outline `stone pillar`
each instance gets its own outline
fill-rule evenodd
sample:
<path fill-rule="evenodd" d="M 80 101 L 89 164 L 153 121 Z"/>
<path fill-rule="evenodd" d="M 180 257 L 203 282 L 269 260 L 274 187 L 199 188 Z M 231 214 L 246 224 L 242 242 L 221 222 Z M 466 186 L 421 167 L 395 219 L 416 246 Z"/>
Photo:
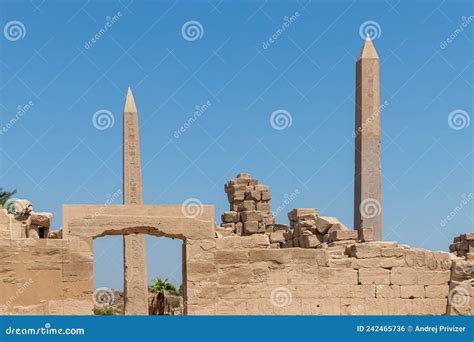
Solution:
<path fill-rule="evenodd" d="M 374 228 L 374 240 L 382 240 L 381 170 L 380 161 L 380 109 L 379 58 L 371 40 L 368 36 L 365 40 L 356 64 L 356 90 L 355 113 L 355 162 L 354 207 L 354 228 L 359 231 L 363 228 Z"/>
<path fill-rule="evenodd" d="M 146 258 L 146 249 L 144 235 L 140 234 L 132 234 L 123 236 L 124 245 L 124 307 L 125 315 L 148 315 L 148 296 L 147 281 Z M 129 87 L 128 91 L 123 116 L 123 178 L 124 204 L 129 205 L 139 205 L 143 204 L 142 193 L 142 187 L 138 120 L 138 116 L 136 107 L 132 93 Z"/>

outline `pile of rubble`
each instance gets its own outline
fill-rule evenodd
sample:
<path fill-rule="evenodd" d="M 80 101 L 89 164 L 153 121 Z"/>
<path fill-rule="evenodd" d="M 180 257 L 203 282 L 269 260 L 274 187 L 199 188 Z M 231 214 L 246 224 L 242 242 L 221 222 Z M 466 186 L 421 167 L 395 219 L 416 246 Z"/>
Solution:
<path fill-rule="evenodd" d="M 453 243 L 449 247 L 450 252 L 455 254 L 460 257 L 464 257 L 470 260 L 474 260 L 474 233 L 466 233 L 459 236 L 455 237 Z"/>
<path fill-rule="evenodd" d="M 359 242 L 368 242 L 374 240 L 373 228 L 365 228 L 360 232 L 350 230 L 335 217 L 319 216 L 316 208 L 295 208 L 288 213 L 289 225 L 276 223 L 269 204 L 271 197 L 268 186 L 258 184 L 258 180 L 254 179 L 247 173 L 239 173 L 237 177 L 228 181 L 224 187 L 230 206 L 230 211 L 223 212 L 220 234 L 235 234 L 239 235 L 268 234 L 271 248 L 290 248 L 294 247 L 307 248 L 319 248 L 336 247 L 342 253 L 347 245 Z"/>
<path fill-rule="evenodd" d="M 239 173 L 236 178 L 228 181 L 225 185 L 224 189 L 227 194 L 230 205 L 230 211 L 227 211 L 222 214 L 222 222 L 221 226 L 226 230 L 234 233 L 238 235 L 243 235 L 262 234 L 273 231 L 275 221 L 269 203 L 271 196 L 267 185 L 258 185 L 258 180 L 252 179 L 250 175 L 245 173 Z"/>
<path fill-rule="evenodd" d="M 33 211 L 33 207 L 30 201 L 22 199 L 13 200 L 7 201 L 3 210 L 5 215 L 9 215 L 12 219 L 10 221 L 10 233 L 12 238 L 32 238 L 36 239 L 49 238 L 62 238 L 62 230 L 50 232 L 53 217 L 52 213 L 46 212 L 37 212 Z"/>

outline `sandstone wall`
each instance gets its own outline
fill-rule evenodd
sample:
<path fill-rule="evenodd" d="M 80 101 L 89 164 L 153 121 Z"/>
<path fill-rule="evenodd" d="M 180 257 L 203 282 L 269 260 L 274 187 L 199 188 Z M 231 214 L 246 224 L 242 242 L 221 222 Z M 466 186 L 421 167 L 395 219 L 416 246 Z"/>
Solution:
<path fill-rule="evenodd" d="M 24 239 L 8 239 L 0 240 L 0 314 L 43 315 L 87 315 L 92 313 L 93 267 L 91 244 L 86 246 L 87 251 L 81 251 L 81 244 L 74 240 L 73 241 L 58 239 L 38 239 L 26 238 Z"/>
<path fill-rule="evenodd" d="M 193 315 L 398 315 L 441 315 L 446 314 L 452 263 L 450 253 L 436 252 L 413 248 L 393 242 L 368 242 L 349 245 L 341 252 L 341 248 L 313 249 L 291 248 L 277 249 L 271 247 L 267 234 L 258 234 L 250 236 L 230 236 L 198 241 L 188 241 L 186 245 L 188 314 Z M 472 299 L 470 304 L 471 310 L 473 305 Z"/>

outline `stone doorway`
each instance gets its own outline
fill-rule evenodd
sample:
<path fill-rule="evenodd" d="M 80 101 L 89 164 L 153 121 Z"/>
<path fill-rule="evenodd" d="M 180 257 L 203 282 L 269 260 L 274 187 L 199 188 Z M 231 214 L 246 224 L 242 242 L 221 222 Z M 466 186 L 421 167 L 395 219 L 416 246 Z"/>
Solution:
<path fill-rule="evenodd" d="M 123 241 L 122 237 L 125 233 L 138 234 L 144 234 L 146 251 L 148 287 L 147 300 L 136 304 L 141 305 L 149 304 L 141 310 L 151 315 L 185 315 L 186 311 L 185 304 L 185 271 L 184 254 L 185 244 L 184 239 L 166 237 L 159 234 L 144 233 L 145 228 L 127 229 L 119 235 L 120 231 L 115 231 L 111 234 L 102 235 L 93 238 L 94 282 L 94 291 L 93 295 L 94 307 L 94 315 L 125 315 L 124 304 L 127 299 L 124 291 L 125 283 L 123 267 Z"/>
<path fill-rule="evenodd" d="M 187 244 L 191 244 L 195 241 L 215 238 L 214 206 L 202 205 L 197 213 L 190 216 L 182 205 L 112 205 L 108 206 L 92 205 L 63 205 L 63 238 L 69 240 L 74 250 L 80 253 L 92 253 L 92 240 L 103 236 L 112 235 L 118 236 L 122 235 L 129 236 L 135 234 L 146 234 L 158 237 L 164 237 L 182 240 L 183 307 L 183 314 L 187 314 Z M 146 263 L 129 262 L 136 259 L 134 255 L 144 255 L 142 246 L 132 244 L 124 258 L 124 269 L 125 279 L 124 283 L 133 286 L 140 284 L 129 293 L 125 287 L 125 310 L 127 314 L 136 315 L 147 315 L 148 311 L 143 309 L 147 304 L 147 292 L 146 282 L 147 276 Z M 79 260 L 75 260 L 68 266 L 74 269 L 79 269 L 86 275 L 93 274 L 92 265 L 83 263 Z M 84 284 L 85 290 L 93 293 L 93 281 Z M 136 265 L 144 265 L 142 269 L 132 268 Z"/>

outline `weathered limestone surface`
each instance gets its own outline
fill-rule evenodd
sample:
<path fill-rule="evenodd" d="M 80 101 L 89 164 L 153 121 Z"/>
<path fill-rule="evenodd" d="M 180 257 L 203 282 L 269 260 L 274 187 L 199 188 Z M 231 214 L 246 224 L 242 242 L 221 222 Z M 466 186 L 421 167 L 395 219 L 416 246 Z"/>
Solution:
<path fill-rule="evenodd" d="M 120 235 L 134 233 L 144 233 L 156 236 L 164 236 L 172 238 L 206 239 L 215 237 L 214 207 L 210 205 L 203 205 L 194 217 L 188 217 L 183 214 L 181 205 L 98 205 L 63 205 L 63 233 L 66 238 L 68 235 L 94 238 L 106 235 Z"/>
<path fill-rule="evenodd" d="M 92 314 L 93 272 L 92 239 L 79 242 L 75 240 L 18 238 L 19 239 L 0 239 L 0 314 L 29 315 L 87 315 Z M 0 210 L 0 230 L 4 230 L 4 212 Z"/>
<path fill-rule="evenodd" d="M 375 240 L 382 240 L 381 183 L 380 148 L 380 96 L 379 73 L 379 59 L 371 40 L 367 36 L 356 64 L 356 86 L 355 121 L 355 176 L 354 191 L 354 229 L 359 231 L 363 228 L 374 228 L 374 234 Z"/>
<path fill-rule="evenodd" d="M 247 236 L 231 236 L 187 242 L 187 286 L 188 314 L 193 315 L 389 315 L 446 315 L 452 267 L 452 256 L 448 253 L 416 249 L 394 242 L 375 242 L 357 243 L 347 246 L 343 255 L 331 252 L 338 247 L 305 249 L 299 248 L 272 249 L 269 236 L 262 234 Z"/>

